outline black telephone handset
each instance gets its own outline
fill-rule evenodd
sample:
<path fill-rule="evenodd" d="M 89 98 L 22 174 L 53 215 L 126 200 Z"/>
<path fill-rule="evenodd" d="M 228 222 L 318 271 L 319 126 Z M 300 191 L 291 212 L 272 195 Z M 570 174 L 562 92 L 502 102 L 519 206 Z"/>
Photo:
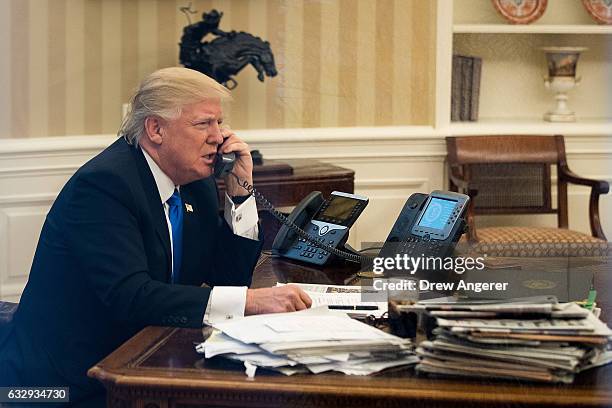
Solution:
<path fill-rule="evenodd" d="M 230 153 L 218 153 L 215 155 L 214 170 L 214 178 L 222 178 L 229 174 L 232 170 L 236 159 L 236 154 L 232 152 Z"/>
<path fill-rule="evenodd" d="M 419 193 L 412 194 L 405 204 L 384 245 L 378 256 L 383 257 L 394 257 L 399 254 L 417 257 L 437 257 L 444 258 L 451 255 L 457 242 L 465 230 L 465 215 L 469 200 L 467 195 L 451 192 L 437 190 L 428 195 Z"/>
<path fill-rule="evenodd" d="M 322 265 L 331 260 L 335 256 L 358 262 L 362 260 L 360 256 L 346 251 L 344 245 L 348 238 L 349 230 L 368 203 L 368 198 L 353 194 L 333 191 L 329 200 L 324 200 L 321 193 L 317 191 L 311 193 L 297 205 L 288 218 L 288 222 L 284 222 L 276 237 L 272 246 L 273 252 L 277 255 L 318 265 Z"/>

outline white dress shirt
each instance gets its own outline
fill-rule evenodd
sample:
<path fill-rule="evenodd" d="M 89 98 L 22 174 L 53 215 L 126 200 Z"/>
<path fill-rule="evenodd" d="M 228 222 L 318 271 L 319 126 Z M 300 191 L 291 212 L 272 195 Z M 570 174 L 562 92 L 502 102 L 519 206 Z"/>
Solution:
<path fill-rule="evenodd" d="M 211 291 L 204 315 L 203 323 L 207 324 L 217 321 L 243 317 L 245 308 L 247 287 L 225 286 L 215 286 Z M 225 201 L 224 216 L 227 223 L 235 234 L 246 238 L 258 240 L 258 215 L 255 200 L 253 196 L 237 207 L 230 197 L 226 194 Z M 144 149 L 141 149 L 153 175 L 163 206 L 171 243 L 171 256 L 173 256 L 173 241 L 171 224 L 169 218 L 169 208 L 167 201 L 178 187 L 172 181 L 160 168 Z"/>

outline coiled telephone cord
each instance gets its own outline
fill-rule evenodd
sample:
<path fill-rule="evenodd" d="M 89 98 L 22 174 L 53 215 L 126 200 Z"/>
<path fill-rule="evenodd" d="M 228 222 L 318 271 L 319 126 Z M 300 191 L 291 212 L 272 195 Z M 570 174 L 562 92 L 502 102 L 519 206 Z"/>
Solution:
<path fill-rule="evenodd" d="M 301 228 L 290 220 L 273 206 L 262 194 L 255 189 L 255 187 L 240 179 L 235 173 L 231 172 L 231 173 L 236 179 L 238 184 L 250 194 L 252 194 L 255 198 L 262 206 L 266 210 L 272 214 L 277 220 L 288 227 L 299 236 L 315 246 L 339 257 L 358 263 L 371 264 L 374 258 L 355 254 L 339 250 L 315 239 Z"/>

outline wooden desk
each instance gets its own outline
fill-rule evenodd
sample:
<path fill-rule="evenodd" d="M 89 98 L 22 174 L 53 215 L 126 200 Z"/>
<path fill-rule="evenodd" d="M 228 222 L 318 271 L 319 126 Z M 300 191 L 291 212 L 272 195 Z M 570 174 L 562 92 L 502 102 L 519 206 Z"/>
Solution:
<path fill-rule="evenodd" d="M 89 371 L 89 376 L 101 380 L 107 388 L 109 407 L 144 407 L 148 408 L 186 406 L 216 407 L 447 407 L 525 406 L 534 407 L 560 406 L 573 407 L 612 407 L 612 366 L 607 366 L 580 374 L 572 385 L 558 385 L 490 380 L 465 380 L 437 379 L 416 376 L 412 368 L 392 370 L 373 376 L 347 376 L 340 374 L 301 375 L 287 376 L 259 369 L 254 379 L 247 378 L 241 365 L 218 358 L 206 360 L 194 351 L 194 344 L 203 341 L 202 330 L 151 327 L 142 331 Z M 254 287 L 270 286 L 279 281 L 339 283 L 354 270 L 349 266 L 329 268 L 333 272 L 325 272 L 319 268 L 302 266 L 288 261 L 268 258 L 260 261 L 254 276 Z M 596 283 L 599 288 L 612 288 L 612 274 L 598 274 Z M 608 318 L 612 315 L 610 294 L 603 293 L 600 301 Z"/>
<path fill-rule="evenodd" d="M 279 175 L 273 175 L 264 173 L 258 174 L 257 167 L 254 171 L 254 187 L 260 192 L 276 207 L 289 207 L 297 205 L 303 198 L 313 191 L 321 191 L 325 197 L 329 197 L 332 191 L 336 190 L 350 193 L 354 193 L 354 171 L 344 168 L 311 160 L 282 160 L 293 168 L 293 174 Z M 266 211 L 260 211 L 260 217 L 264 230 L 264 248 L 269 249 L 280 226 L 279 222 Z M 223 181 L 219 181 L 218 185 L 220 197 L 220 211 L 224 208 L 225 187 Z"/>

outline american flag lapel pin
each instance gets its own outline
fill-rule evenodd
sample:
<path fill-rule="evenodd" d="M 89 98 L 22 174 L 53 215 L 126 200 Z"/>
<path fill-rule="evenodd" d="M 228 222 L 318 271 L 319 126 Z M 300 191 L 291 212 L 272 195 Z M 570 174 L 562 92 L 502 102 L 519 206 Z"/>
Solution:
<path fill-rule="evenodd" d="M 185 203 L 185 207 L 187 212 L 192 213 L 193 213 L 193 209 L 192 205 L 191 205 L 187 203 Z"/>

